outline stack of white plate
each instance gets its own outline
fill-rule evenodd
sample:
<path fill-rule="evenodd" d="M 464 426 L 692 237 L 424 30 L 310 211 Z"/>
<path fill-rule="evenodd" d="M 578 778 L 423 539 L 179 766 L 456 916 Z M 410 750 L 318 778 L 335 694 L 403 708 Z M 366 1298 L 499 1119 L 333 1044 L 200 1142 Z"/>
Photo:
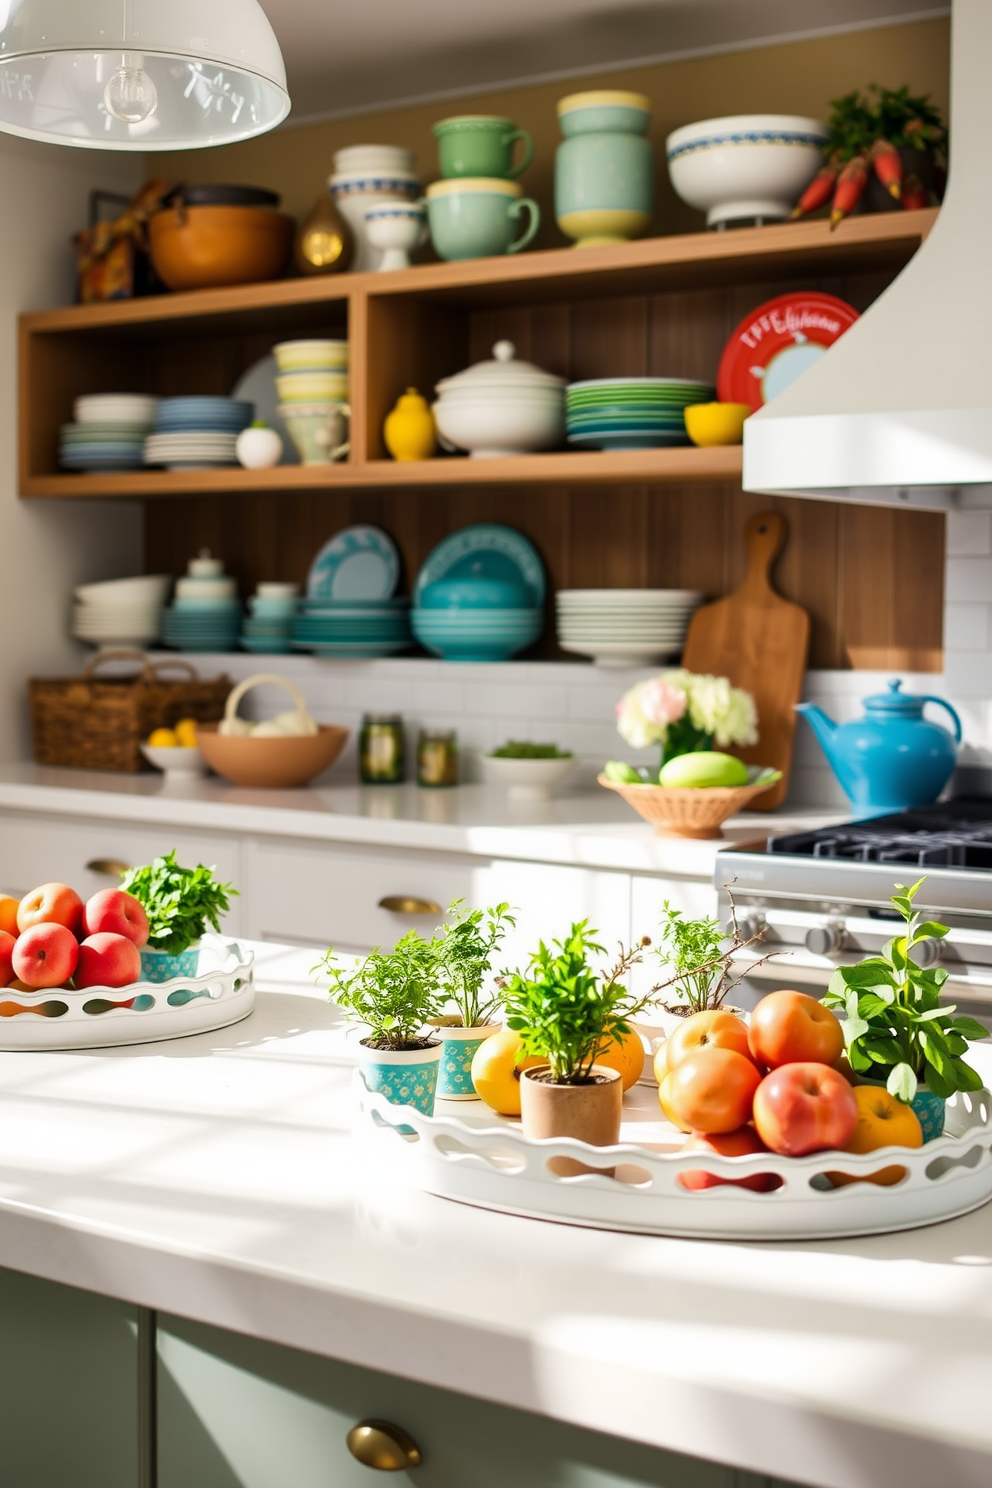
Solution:
<path fill-rule="evenodd" d="M 121 645 L 142 646 L 158 639 L 161 633 L 163 607 L 171 582 L 170 575 L 149 575 L 80 586 L 74 591 L 76 600 L 71 619 L 71 632 L 74 637 L 96 646 Z"/>
<path fill-rule="evenodd" d="M 592 657 L 597 665 L 611 668 L 634 667 L 677 656 L 682 650 L 691 616 L 705 596 L 695 591 L 651 589 L 560 590 L 556 597 L 558 641 L 563 650 Z"/>
<path fill-rule="evenodd" d="M 144 461 L 145 465 L 160 465 L 172 470 L 212 468 L 237 464 L 236 446 L 238 434 L 250 424 L 254 411 L 251 403 L 226 397 L 205 395 L 164 398 L 160 400 L 156 412 L 155 430 L 144 443 Z"/>

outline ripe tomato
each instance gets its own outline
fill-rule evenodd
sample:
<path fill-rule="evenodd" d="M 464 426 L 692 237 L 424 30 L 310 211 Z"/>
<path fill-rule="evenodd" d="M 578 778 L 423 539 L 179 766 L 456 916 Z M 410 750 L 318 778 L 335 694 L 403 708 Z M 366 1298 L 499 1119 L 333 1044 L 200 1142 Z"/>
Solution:
<path fill-rule="evenodd" d="M 683 1147 L 683 1151 L 698 1150 L 702 1152 L 712 1152 L 729 1157 L 769 1151 L 753 1127 L 744 1126 L 734 1131 L 723 1134 L 692 1133 Z M 738 1186 L 759 1192 L 769 1192 L 781 1186 L 781 1180 L 775 1173 L 754 1173 L 739 1179 L 724 1178 L 703 1170 L 684 1170 L 677 1179 L 684 1188 L 696 1191 L 724 1185 Z"/>
<path fill-rule="evenodd" d="M 671 1110 L 681 1128 L 704 1133 L 728 1133 L 746 1124 L 750 1119 L 754 1094 L 762 1078 L 751 1060 L 734 1050 L 709 1046 L 690 1055 L 665 1077 L 661 1091 L 663 1110 Z"/>
<path fill-rule="evenodd" d="M 751 1054 L 758 1064 L 772 1069 L 791 1063 L 819 1062 L 835 1066 L 845 1049 L 841 1026 L 834 1014 L 816 999 L 798 991 L 780 990 L 763 997 L 752 1014 L 749 1029 L 749 1046 Z"/>
<path fill-rule="evenodd" d="M 919 1148 L 923 1142 L 922 1127 L 913 1109 L 890 1095 L 884 1087 L 858 1086 L 853 1092 L 858 1108 L 858 1121 L 853 1135 L 843 1150 L 852 1153 L 866 1153 L 888 1146 Z M 892 1165 L 861 1179 L 848 1174 L 831 1172 L 828 1176 L 837 1187 L 864 1180 L 880 1186 L 890 1186 L 900 1181 L 907 1170 L 900 1165 Z"/>
<path fill-rule="evenodd" d="M 857 1127 L 859 1109 L 853 1089 L 838 1071 L 824 1064 L 807 1062 L 787 1064 L 770 1072 L 761 1082 L 754 1097 L 753 1108 L 754 1123 L 760 1137 L 773 1152 L 796 1157 L 819 1151 L 845 1147 Z"/>
<path fill-rule="evenodd" d="M 734 1014 L 721 1009 L 698 1012 L 684 1020 L 669 1037 L 666 1044 L 668 1070 L 673 1070 L 687 1057 L 702 1048 L 715 1047 L 730 1049 L 750 1059 L 747 1025 Z"/>

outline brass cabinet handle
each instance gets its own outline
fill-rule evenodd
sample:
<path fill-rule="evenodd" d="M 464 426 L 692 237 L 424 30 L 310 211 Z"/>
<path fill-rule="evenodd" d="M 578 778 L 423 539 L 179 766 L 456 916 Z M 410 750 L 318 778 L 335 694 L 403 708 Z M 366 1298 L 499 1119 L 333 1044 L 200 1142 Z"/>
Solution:
<path fill-rule="evenodd" d="M 394 913 L 405 915 L 438 915 L 442 913 L 440 906 L 434 900 L 413 896 L 394 895 L 383 897 L 378 903 L 378 908 Z"/>
<path fill-rule="evenodd" d="M 120 877 L 131 871 L 132 865 L 121 860 L 110 858 L 97 858 L 85 863 L 86 870 L 95 874 L 116 877 Z"/>
<path fill-rule="evenodd" d="M 401 1428 L 392 1423 L 380 1420 L 366 1420 L 353 1427 L 347 1436 L 347 1446 L 352 1456 L 368 1467 L 377 1470 L 394 1472 L 417 1467 L 422 1463 L 422 1454 L 415 1441 Z"/>

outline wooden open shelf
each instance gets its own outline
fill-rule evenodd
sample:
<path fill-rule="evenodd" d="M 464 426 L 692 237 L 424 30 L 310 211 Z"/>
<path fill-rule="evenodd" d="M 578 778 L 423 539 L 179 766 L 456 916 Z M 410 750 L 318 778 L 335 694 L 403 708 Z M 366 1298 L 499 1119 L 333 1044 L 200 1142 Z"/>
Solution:
<path fill-rule="evenodd" d="M 911 257 L 931 227 L 935 211 L 853 217 L 832 234 L 824 221 L 689 235 L 584 250 L 566 249 L 462 263 L 422 265 L 399 273 L 309 279 L 43 311 L 21 317 L 20 492 L 25 497 L 157 497 L 398 487 L 697 483 L 740 479 L 740 450 L 675 449 L 623 453 L 565 452 L 493 461 L 446 458 L 400 466 L 388 459 L 380 434 L 384 416 L 407 384 L 428 393 L 437 381 L 487 354 L 493 341 L 507 335 L 521 354 L 567 377 L 668 374 L 713 378 L 721 345 L 737 319 L 770 293 L 823 282 L 860 306 L 869 303 Z M 124 390 L 162 393 L 229 392 L 243 372 L 280 338 L 346 333 L 351 347 L 352 457 L 337 466 L 257 472 L 230 470 L 80 474 L 58 470 L 57 428 L 71 419 L 73 398 L 83 393 Z"/>

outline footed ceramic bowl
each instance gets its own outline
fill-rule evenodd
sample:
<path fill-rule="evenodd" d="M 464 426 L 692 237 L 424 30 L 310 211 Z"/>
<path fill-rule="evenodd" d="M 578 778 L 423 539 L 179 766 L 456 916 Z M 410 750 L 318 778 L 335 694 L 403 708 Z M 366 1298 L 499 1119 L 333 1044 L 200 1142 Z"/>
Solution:
<path fill-rule="evenodd" d="M 167 775 L 192 777 L 201 776 L 206 773 L 206 765 L 199 747 L 162 747 L 140 744 L 141 752 L 149 763 Z"/>
<path fill-rule="evenodd" d="M 827 132 L 825 124 L 809 117 L 771 114 L 721 117 L 686 125 L 669 134 L 666 145 L 669 174 L 674 191 L 688 204 L 706 213 L 709 228 L 736 220 L 778 221 L 787 219 L 799 196 L 821 167 Z"/>

